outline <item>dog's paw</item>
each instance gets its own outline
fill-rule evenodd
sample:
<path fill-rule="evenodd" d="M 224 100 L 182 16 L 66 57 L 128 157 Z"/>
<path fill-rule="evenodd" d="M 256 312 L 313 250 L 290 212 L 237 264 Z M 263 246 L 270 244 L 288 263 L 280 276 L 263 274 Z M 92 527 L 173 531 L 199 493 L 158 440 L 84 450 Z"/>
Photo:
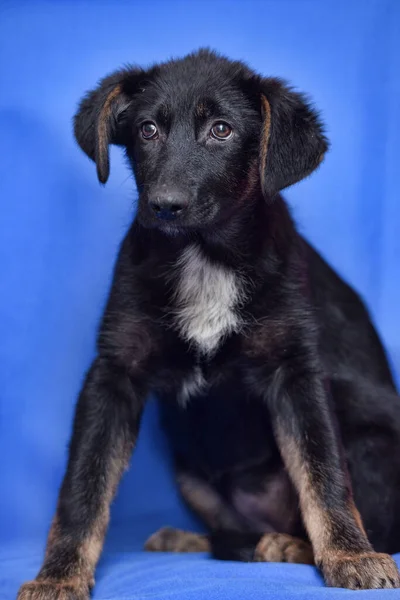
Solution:
<path fill-rule="evenodd" d="M 164 527 L 152 535 L 145 543 L 145 550 L 155 552 L 180 552 L 184 553 L 191 552 L 205 552 L 209 551 L 209 544 L 207 538 L 203 535 L 169 527 Z"/>
<path fill-rule="evenodd" d="M 285 534 L 277 533 L 268 533 L 263 535 L 255 550 L 254 561 L 259 562 L 282 562 L 307 564 L 314 565 L 314 560 L 312 548 L 310 544 L 300 539 Z"/>
<path fill-rule="evenodd" d="M 89 587 L 73 581 L 57 582 L 42 580 L 44 581 L 32 581 L 22 585 L 18 593 L 17 600 L 89 600 Z"/>
<path fill-rule="evenodd" d="M 380 554 L 372 552 L 358 554 L 346 555 L 339 553 L 322 561 L 321 568 L 325 581 L 328 586 L 346 588 L 355 590 L 360 589 L 400 588 L 400 575 L 394 560 L 388 554 Z"/>

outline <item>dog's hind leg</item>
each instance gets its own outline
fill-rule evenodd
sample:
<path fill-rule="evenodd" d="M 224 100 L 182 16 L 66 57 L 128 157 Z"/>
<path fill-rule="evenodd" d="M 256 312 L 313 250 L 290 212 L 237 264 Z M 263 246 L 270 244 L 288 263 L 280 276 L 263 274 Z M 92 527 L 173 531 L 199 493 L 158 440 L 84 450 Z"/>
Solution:
<path fill-rule="evenodd" d="M 203 480 L 185 472 L 178 472 L 177 479 L 178 486 L 182 496 L 191 509 L 201 518 L 209 530 L 222 529 L 232 531 L 241 531 L 242 527 L 240 520 L 234 509 L 227 505 L 218 492 L 209 484 Z M 169 527 L 165 527 L 152 534 L 145 544 L 146 551 L 183 552 L 210 552 L 211 548 L 208 536 Z"/>
<path fill-rule="evenodd" d="M 387 386 L 380 386 L 358 379 L 334 380 L 331 385 L 339 418 L 342 425 L 342 434 L 355 502 L 370 542 L 377 552 L 386 552 L 393 554 L 400 551 L 400 517 L 398 517 L 398 508 L 400 501 L 400 405 L 399 396 Z"/>
<path fill-rule="evenodd" d="M 307 564 L 314 565 L 314 559 L 311 545 L 305 541 L 286 534 L 276 533 L 259 534 L 228 532 L 215 532 L 209 536 L 185 531 L 169 527 L 164 527 L 152 535 L 145 544 L 145 550 L 155 552 L 174 552 L 178 553 L 209 552 L 216 558 L 222 560 L 253 562 L 281 562 Z"/>
<path fill-rule="evenodd" d="M 212 486 L 205 481 L 186 473 L 179 473 L 178 478 L 178 484 L 182 495 L 187 503 L 206 524 L 211 531 L 210 535 L 189 532 L 169 527 L 164 527 L 152 535 L 145 544 L 145 549 L 149 551 L 170 552 L 210 552 L 216 559 L 255 562 L 280 562 L 314 564 L 313 552 L 310 544 L 304 540 L 282 533 L 254 533 L 246 531 L 240 518 L 235 509 L 229 506 Z"/>

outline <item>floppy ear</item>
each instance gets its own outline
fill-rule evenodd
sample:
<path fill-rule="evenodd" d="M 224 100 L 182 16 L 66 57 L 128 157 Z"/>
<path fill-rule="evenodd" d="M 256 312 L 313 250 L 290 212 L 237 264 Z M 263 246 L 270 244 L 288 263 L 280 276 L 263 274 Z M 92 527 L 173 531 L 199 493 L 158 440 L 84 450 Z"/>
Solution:
<path fill-rule="evenodd" d="M 109 144 L 124 145 L 125 141 L 124 135 L 123 118 L 132 101 L 132 97 L 138 84 L 142 71 L 138 69 L 124 69 L 102 79 L 96 89 L 87 93 L 80 103 L 78 110 L 74 118 L 74 132 L 77 142 L 85 153 L 96 163 L 98 179 L 103 185 L 107 181 L 109 174 Z"/>
<path fill-rule="evenodd" d="M 279 191 L 295 183 L 310 174 L 321 162 L 328 147 L 328 142 L 324 134 L 323 127 L 316 113 L 301 94 L 294 92 L 283 84 L 279 79 L 262 79 L 261 92 L 261 107 L 263 119 L 260 152 L 260 173 L 263 192 L 266 198 L 270 198 Z"/>

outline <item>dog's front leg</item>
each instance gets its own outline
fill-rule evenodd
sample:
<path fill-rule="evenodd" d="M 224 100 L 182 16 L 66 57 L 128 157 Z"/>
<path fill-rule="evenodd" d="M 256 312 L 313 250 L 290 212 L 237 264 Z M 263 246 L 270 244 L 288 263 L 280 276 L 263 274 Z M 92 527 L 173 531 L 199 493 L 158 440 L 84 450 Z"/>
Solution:
<path fill-rule="evenodd" d="M 389 555 L 375 553 L 368 540 L 352 496 L 351 486 L 341 454 L 340 443 L 329 407 L 327 393 L 323 379 L 317 369 L 305 367 L 302 358 L 302 364 L 290 364 L 280 367 L 275 374 L 269 404 L 276 437 L 283 460 L 299 495 L 302 517 L 314 550 L 315 562 L 321 569 L 327 585 L 355 589 L 385 588 L 400 587 L 399 573 L 393 560 Z"/>
<path fill-rule="evenodd" d="M 67 470 L 60 492 L 57 511 L 50 530 L 44 563 L 36 579 L 22 586 L 17 600 L 87 600 L 94 581 L 94 570 L 100 554 L 109 519 L 110 505 L 121 477 L 127 465 L 136 440 L 146 390 L 138 382 L 133 383 L 126 373 L 105 359 L 97 358 L 91 368 L 77 404 Z"/>

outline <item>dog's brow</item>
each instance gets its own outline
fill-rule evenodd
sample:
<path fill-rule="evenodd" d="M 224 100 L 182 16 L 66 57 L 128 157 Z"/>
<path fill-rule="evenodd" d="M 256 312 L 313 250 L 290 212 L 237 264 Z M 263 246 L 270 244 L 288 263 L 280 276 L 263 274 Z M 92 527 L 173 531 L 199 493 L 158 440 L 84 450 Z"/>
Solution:
<path fill-rule="evenodd" d="M 159 106 L 156 114 L 158 122 L 159 122 L 165 125 L 168 121 L 170 116 L 170 110 L 167 104 L 164 103 Z"/>
<path fill-rule="evenodd" d="M 195 111 L 195 115 L 199 118 L 204 118 L 202 119 L 208 118 L 212 116 L 218 112 L 218 107 L 217 103 L 213 100 L 209 98 L 204 98 L 199 100 L 196 106 Z"/>

